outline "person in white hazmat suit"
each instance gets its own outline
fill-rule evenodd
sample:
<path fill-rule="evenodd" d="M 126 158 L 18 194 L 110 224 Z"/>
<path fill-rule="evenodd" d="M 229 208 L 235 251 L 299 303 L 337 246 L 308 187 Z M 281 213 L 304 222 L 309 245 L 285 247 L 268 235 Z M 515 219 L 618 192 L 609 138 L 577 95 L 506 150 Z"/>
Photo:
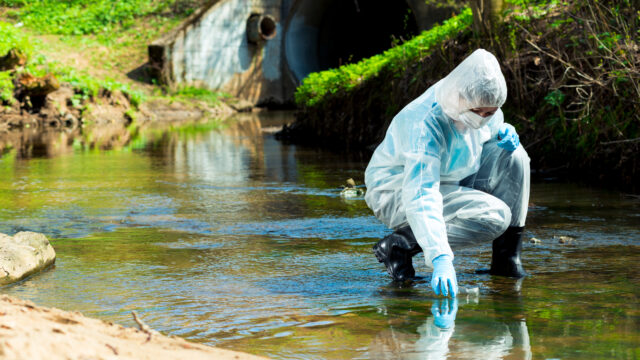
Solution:
<path fill-rule="evenodd" d="M 394 280 L 403 282 L 416 276 L 411 258 L 423 250 L 427 267 L 433 267 L 431 284 L 436 294 L 455 297 L 458 290 L 452 249 L 493 241 L 490 274 L 517 277 L 525 276 L 520 257 L 523 231 L 527 210 L 530 187 L 529 157 L 523 147 L 513 126 L 505 123 L 500 109 L 507 97 L 506 83 L 495 55 L 478 48 L 449 74 L 404 108 L 394 117 L 383 140 L 375 150 L 365 172 L 366 193 L 365 200 L 378 219 L 395 231 L 378 242 L 373 249 L 378 260 L 386 265 L 387 270 Z"/>

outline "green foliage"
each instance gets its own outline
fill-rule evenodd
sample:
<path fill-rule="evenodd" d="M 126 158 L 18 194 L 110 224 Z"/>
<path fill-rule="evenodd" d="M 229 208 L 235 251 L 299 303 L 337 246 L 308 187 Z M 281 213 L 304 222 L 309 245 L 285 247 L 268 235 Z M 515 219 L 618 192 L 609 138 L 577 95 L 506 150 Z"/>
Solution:
<path fill-rule="evenodd" d="M 424 32 L 401 45 L 392 48 L 381 54 L 365 59 L 357 63 L 345 65 L 339 68 L 310 74 L 297 90 L 295 95 L 296 101 L 299 105 L 312 106 L 320 101 L 325 95 L 335 93 L 339 91 L 349 91 L 368 79 L 377 76 L 382 70 L 389 70 L 397 74 L 403 73 L 407 66 L 418 61 L 431 53 L 432 49 L 447 40 L 455 36 L 460 32 L 470 28 L 472 21 L 471 9 L 465 8 L 460 15 L 453 17 L 442 24 Z"/>
<path fill-rule="evenodd" d="M 14 87 L 11 74 L 9 71 L 0 72 L 0 103 L 11 103 L 14 101 L 13 94 Z"/>
<path fill-rule="evenodd" d="M 556 107 L 560 107 L 564 101 L 565 97 L 565 94 L 561 91 L 556 89 L 552 91 L 545 97 L 545 101 L 552 106 Z"/>
<path fill-rule="evenodd" d="M 505 0 L 508 5 L 506 12 L 507 15 L 512 14 L 514 18 L 520 21 L 528 21 L 541 18 L 547 15 L 550 9 L 552 9 L 562 4 L 562 2 L 558 0 Z M 573 21 L 570 18 L 565 21 Z"/>
<path fill-rule="evenodd" d="M 12 24 L 6 22 L 0 21 L 0 56 L 4 55 L 11 49 L 18 49 L 29 58 L 33 54 L 34 48 L 33 43 L 29 37 L 23 32 Z"/>
<path fill-rule="evenodd" d="M 11 49 L 16 48 L 32 56 L 26 67 L 26 71 L 35 76 L 43 76 L 48 73 L 53 73 L 61 82 L 71 84 L 76 94 L 72 100 L 74 106 L 79 107 L 89 99 L 95 98 L 101 90 L 112 91 L 119 90 L 127 96 L 134 107 L 138 107 L 145 97 L 141 92 L 131 89 L 129 85 L 120 83 L 111 79 L 99 80 L 85 73 L 80 72 L 73 68 L 61 65 L 55 62 L 47 62 L 46 57 L 40 54 L 36 54 L 34 48 L 34 41 L 24 32 L 12 25 L 5 22 L 0 22 L 0 56 Z M 12 102 L 14 88 L 11 72 L 0 72 L 0 99 L 4 102 Z"/>
<path fill-rule="evenodd" d="M 13 7 L 20 7 L 25 5 L 28 1 L 26 0 L 0 0 L 0 6 Z"/>
<path fill-rule="evenodd" d="M 527 150 L 540 162 L 537 166 L 552 168 L 566 166 L 577 174 L 584 168 L 606 177 L 602 170 L 611 175 L 612 182 L 631 184 L 638 175 L 637 144 L 634 140 L 640 138 L 640 57 L 638 53 L 636 29 L 640 29 L 640 14 L 630 0 L 609 0 L 605 2 L 580 0 L 575 2 L 541 1 L 511 1 L 530 8 L 516 9 L 519 13 L 528 15 L 545 12 L 546 16 L 511 16 L 504 26 L 510 36 L 514 29 L 520 34 L 510 46 L 512 53 L 505 50 L 497 52 L 512 55 L 511 65 L 528 58 L 510 73 L 505 74 L 513 95 L 503 107 L 515 117 L 530 119 L 522 124 L 524 140 L 532 144 Z"/>
<path fill-rule="evenodd" d="M 223 92 L 219 92 L 208 90 L 208 89 L 191 86 L 185 86 L 177 89 L 169 94 L 170 97 L 177 100 L 196 100 L 205 102 L 208 105 L 214 107 L 220 104 L 221 99 L 229 97 L 230 95 Z"/>
<path fill-rule="evenodd" d="M 69 35 L 95 34 L 109 31 L 116 25 L 127 27 L 132 25 L 135 19 L 162 12 L 174 4 L 176 0 L 164 0 L 160 1 L 148 0 L 67 0 L 63 1 L 53 0 L 33 0 L 29 1 L 19 0 L 0 0 L 0 4 L 7 6 L 17 6 L 21 8 L 16 11 L 16 15 L 25 25 L 42 33 Z"/>

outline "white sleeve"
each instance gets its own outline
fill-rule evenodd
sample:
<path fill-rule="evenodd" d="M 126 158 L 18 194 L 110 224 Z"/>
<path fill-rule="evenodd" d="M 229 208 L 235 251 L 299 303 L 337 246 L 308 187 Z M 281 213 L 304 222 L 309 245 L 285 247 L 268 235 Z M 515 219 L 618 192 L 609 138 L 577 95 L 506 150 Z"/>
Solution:
<path fill-rule="evenodd" d="M 439 255 L 446 254 L 453 258 L 453 254 L 449 245 L 443 214 L 443 199 L 439 190 L 440 182 L 440 152 L 443 142 L 437 129 L 432 129 L 424 125 L 412 130 L 408 135 L 407 150 L 403 153 L 404 163 L 404 173 L 402 193 L 402 200 L 405 207 L 406 217 L 419 245 L 423 249 L 427 266 L 432 268 L 432 260 Z"/>

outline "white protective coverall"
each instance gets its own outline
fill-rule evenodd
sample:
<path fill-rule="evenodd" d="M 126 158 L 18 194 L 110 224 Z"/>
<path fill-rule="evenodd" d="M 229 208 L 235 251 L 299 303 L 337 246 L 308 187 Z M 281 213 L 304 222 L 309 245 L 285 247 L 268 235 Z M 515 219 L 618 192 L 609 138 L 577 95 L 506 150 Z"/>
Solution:
<path fill-rule="evenodd" d="M 375 151 L 365 172 L 366 193 L 365 200 L 378 219 L 393 230 L 409 225 L 424 253 L 427 266 L 431 269 L 433 259 L 445 253 L 453 258 L 452 248 L 474 245 L 494 240 L 510 226 L 524 226 L 529 196 L 529 158 L 521 145 L 512 152 L 497 147 L 498 130 L 505 120 L 500 109 L 481 126 L 476 129 L 463 125 L 461 115 L 475 107 L 501 107 L 506 99 L 507 88 L 497 60 L 490 52 L 480 49 L 470 55 L 449 74 L 400 111 L 391 122 L 384 139 Z"/>

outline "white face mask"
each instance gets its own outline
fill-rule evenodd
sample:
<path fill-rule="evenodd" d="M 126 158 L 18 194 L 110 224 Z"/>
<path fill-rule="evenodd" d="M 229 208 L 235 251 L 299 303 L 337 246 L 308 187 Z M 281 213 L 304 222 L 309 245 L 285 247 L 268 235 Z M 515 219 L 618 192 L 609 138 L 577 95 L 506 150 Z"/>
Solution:
<path fill-rule="evenodd" d="M 459 115 L 459 121 L 463 123 L 468 127 L 475 129 L 478 129 L 486 125 L 491 119 L 494 116 L 492 115 L 485 117 L 483 117 L 471 111 L 465 111 Z"/>

